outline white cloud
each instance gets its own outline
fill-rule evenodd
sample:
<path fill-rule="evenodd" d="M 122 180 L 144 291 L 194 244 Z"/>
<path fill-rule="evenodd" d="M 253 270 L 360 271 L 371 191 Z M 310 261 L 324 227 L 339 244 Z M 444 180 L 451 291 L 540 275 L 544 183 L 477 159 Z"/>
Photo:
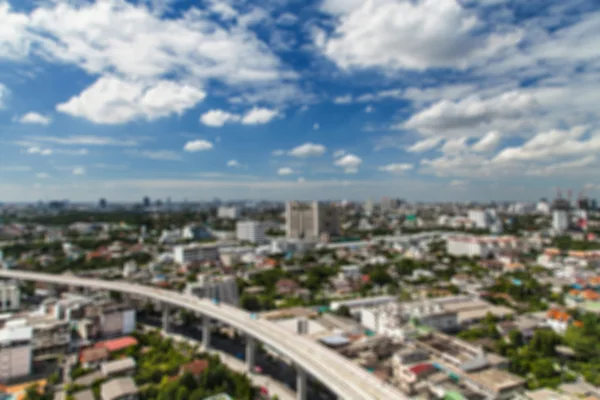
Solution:
<path fill-rule="evenodd" d="M 343 68 L 366 68 L 379 67 L 387 70 L 412 69 L 421 70 L 433 67 L 466 67 L 478 59 L 488 57 L 503 48 L 517 43 L 520 39 L 520 34 L 512 32 L 505 34 L 482 34 L 480 30 L 482 23 L 475 14 L 465 8 L 456 0 L 394 0 L 350 1 L 351 5 L 339 6 L 340 0 L 326 0 L 323 9 L 336 15 L 338 23 L 330 37 L 321 39 L 321 43 L 316 43 L 323 53 Z"/>
<path fill-rule="evenodd" d="M 593 132 L 587 140 L 583 138 L 589 130 L 583 126 L 577 126 L 567 131 L 563 130 L 553 130 L 546 132 L 539 133 L 521 146 L 505 148 L 493 159 L 496 162 L 531 161 L 548 161 L 555 160 L 559 157 L 582 156 L 590 154 L 598 154 L 600 151 L 600 131 Z"/>
<path fill-rule="evenodd" d="M 388 89 L 370 93 L 366 93 L 357 97 L 356 100 L 357 102 L 361 102 L 380 101 L 388 99 L 398 99 L 403 98 L 403 90 L 399 89 Z"/>
<path fill-rule="evenodd" d="M 278 175 L 290 175 L 295 173 L 294 170 L 288 167 L 283 167 L 278 170 Z"/>
<path fill-rule="evenodd" d="M 408 147 L 406 149 L 407 152 L 419 153 L 427 151 L 432 149 L 436 147 L 441 142 L 442 138 L 438 137 L 434 137 L 419 141 Z"/>
<path fill-rule="evenodd" d="M 314 123 L 313 126 L 313 130 L 318 130 L 320 127 L 319 123 Z"/>
<path fill-rule="evenodd" d="M 321 156 L 326 152 L 325 146 L 318 144 L 310 143 L 310 142 L 296 147 L 289 151 L 288 154 L 295 157 L 302 158 Z"/>
<path fill-rule="evenodd" d="M 226 165 L 229 167 L 239 167 L 240 165 L 238 161 L 236 160 L 229 160 Z"/>
<path fill-rule="evenodd" d="M 515 120 L 531 113 L 538 104 L 531 94 L 512 91 L 491 98 L 483 99 L 478 96 L 470 96 L 457 102 L 446 100 L 438 102 L 414 115 L 402 125 L 406 128 L 414 129 L 426 135 L 432 134 L 437 135 L 443 134 L 448 135 L 450 131 L 456 131 L 464 135 L 464 130 L 486 127 L 497 123 L 508 124 L 511 120 Z M 475 132 L 469 136 L 476 136 Z"/>
<path fill-rule="evenodd" d="M 0 58 L 17 59 L 24 57 L 29 52 L 30 44 L 30 36 L 27 31 L 27 27 L 29 23 L 29 18 L 23 14 L 12 12 L 9 2 L 0 2 L 0 21 L 3 21 L 0 25 Z"/>
<path fill-rule="evenodd" d="M 446 154 L 454 154 L 463 152 L 468 150 L 467 142 L 468 138 L 466 137 L 458 137 L 460 138 L 446 140 L 444 144 L 441 149 L 442 152 Z"/>
<path fill-rule="evenodd" d="M 47 173 L 37 173 L 36 176 L 38 179 L 45 179 L 49 177 L 50 175 Z"/>
<path fill-rule="evenodd" d="M 204 124 L 208 126 L 215 127 L 221 127 L 227 123 L 239 122 L 241 118 L 239 115 L 231 113 L 218 109 L 214 109 L 206 112 L 200 117 L 200 121 Z"/>
<path fill-rule="evenodd" d="M 490 131 L 472 146 L 472 150 L 479 152 L 490 152 L 495 150 L 499 144 L 501 139 L 501 134 L 497 131 Z"/>
<path fill-rule="evenodd" d="M 394 173 L 403 173 L 405 172 L 413 169 L 413 165 L 408 163 L 395 163 L 391 164 L 385 165 L 378 168 L 381 171 L 389 172 Z"/>
<path fill-rule="evenodd" d="M 137 146 L 139 142 L 146 139 L 141 137 L 137 138 L 114 138 L 105 136 L 85 135 L 79 135 L 77 136 L 66 136 L 62 137 L 54 136 L 34 136 L 30 138 L 32 141 L 39 142 L 48 142 L 63 145 L 77 145 L 100 146 L 121 146 L 126 147 L 133 146 Z"/>
<path fill-rule="evenodd" d="M 9 89 L 4 85 L 5 84 L 0 83 L 0 110 L 4 108 L 5 106 L 6 101 L 10 93 Z M 0 20 L 2 20 L 1 15 L 0 13 Z M 2 7 L 1 3 L 0 5 L 0 9 Z"/>
<path fill-rule="evenodd" d="M 174 114 L 180 115 L 200 102 L 205 98 L 206 93 L 199 88 L 188 84 L 164 80 L 152 81 L 129 80 L 107 75 L 100 78 L 80 94 L 56 106 L 56 110 L 73 116 L 82 117 L 99 124 L 118 124 L 140 119 L 152 120 Z"/>
<path fill-rule="evenodd" d="M 369 105 L 365 107 L 365 112 L 367 113 L 371 113 L 374 109 L 371 105 Z"/>
<path fill-rule="evenodd" d="M 86 171 L 84 167 L 75 167 L 74 169 L 73 167 L 72 174 L 75 175 L 85 175 L 86 173 Z"/>
<path fill-rule="evenodd" d="M 337 104 L 348 104 L 352 103 L 353 99 L 351 95 L 349 93 L 348 95 L 340 96 L 334 98 L 334 103 Z"/>
<path fill-rule="evenodd" d="M 273 150 L 272 153 L 273 156 L 281 156 L 285 154 L 285 150 L 279 149 L 275 149 L 277 150 Z"/>
<path fill-rule="evenodd" d="M 245 114 L 241 120 L 242 124 L 249 125 L 265 124 L 269 122 L 278 115 L 278 111 L 273 109 L 263 108 L 254 107 Z"/>
<path fill-rule="evenodd" d="M 339 158 L 343 156 L 347 153 L 346 150 L 340 149 L 341 150 L 337 150 L 333 153 L 333 157 L 335 158 Z"/>
<path fill-rule="evenodd" d="M 355 155 L 351 154 L 347 154 L 334 162 L 334 165 L 344 168 L 345 173 L 354 173 L 358 172 L 358 169 L 362 162 L 361 158 Z"/>
<path fill-rule="evenodd" d="M 188 141 L 184 146 L 184 151 L 189 152 L 196 152 L 209 150 L 213 148 L 213 144 L 211 142 L 204 140 L 194 140 L 192 141 Z"/>
<path fill-rule="evenodd" d="M 53 153 L 52 149 L 45 148 L 41 148 L 36 146 L 32 146 L 27 149 L 27 153 L 30 154 L 39 154 L 45 156 L 47 156 L 53 154 Z"/>
<path fill-rule="evenodd" d="M 579 171 L 581 173 L 588 169 L 588 167 L 594 166 L 593 170 L 598 171 L 599 166 L 597 161 L 598 160 L 595 155 L 590 155 L 582 158 L 554 163 L 548 165 L 527 169 L 525 174 L 536 176 L 553 176 L 553 177 L 564 174 L 572 174 L 574 170 Z"/>
<path fill-rule="evenodd" d="M 52 122 L 51 118 L 35 112 L 29 112 L 19 117 L 19 122 L 25 124 L 33 124 L 48 125 Z"/>
<path fill-rule="evenodd" d="M 164 161 L 177 161 L 181 160 L 181 156 L 176 152 L 169 150 L 137 150 L 133 151 L 126 151 L 126 153 L 131 155 L 149 159 L 153 160 Z"/>

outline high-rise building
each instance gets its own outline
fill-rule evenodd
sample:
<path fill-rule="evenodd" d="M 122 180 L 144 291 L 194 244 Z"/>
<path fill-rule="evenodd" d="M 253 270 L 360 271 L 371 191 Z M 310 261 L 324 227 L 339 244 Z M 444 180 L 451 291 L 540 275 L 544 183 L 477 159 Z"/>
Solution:
<path fill-rule="evenodd" d="M 237 306 L 239 301 L 237 284 L 235 277 L 200 276 L 199 277 L 198 282 L 192 282 L 187 284 L 185 291 L 186 294 L 190 294 L 202 298 L 218 299 L 221 302 Z"/>
<path fill-rule="evenodd" d="M 103 209 L 106 208 L 107 204 L 107 203 L 106 199 L 102 198 L 99 201 L 99 208 Z"/>
<path fill-rule="evenodd" d="M 322 238 L 325 235 L 330 236 L 340 234 L 338 210 L 333 205 L 317 202 L 307 203 L 292 201 L 286 203 L 286 236 L 289 238 L 302 238 L 314 240 Z"/>
<path fill-rule="evenodd" d="M 473 209 L 468 211 L 468 219 L 473 222 L 476 228 L 481 229 L 488 229 L 497 222 L 497 214 L 495 210 L 491 209 L 483 210 L 485 209 Z"/>
<path fill-rule="evenodd" d="M 238 240 L 242 240 L 247 241 L 253 243 L 263 243 L 265 240 L 265 232 L 264 223 L 257 221 L 241 221 L 236 223 L 236 236 Z"/>
<path fill-rule="evenodd" d="M 374 209 L 374 205 L 372 199 L 369 198 L 364 204 L 363 208 L 365 215 L 370 216 L 373 214 Z"/>
<path fill-rule="evenodd" d="M 151 203 L 151 201 L 149 197 L 147 196 L 145 196 L 142 203 L 145 208 L 146 208 L 150 207 Z"/>
<path fill-rule="evenodd" d="M 566 231 L 569 227 L 569 214 L 568 210 L 560 209 L 555 209 L 553 212 L 552 226 L 554 230 L 559 233 Z"/>
<path fill-rule="evenodd" d="M 386 197 L 382 197 L 380 201 L 381 212 L 383 213 L 392 211 L 396 210 L 398 206 L 398 202 L 397 199 L 393 198 Z"/>

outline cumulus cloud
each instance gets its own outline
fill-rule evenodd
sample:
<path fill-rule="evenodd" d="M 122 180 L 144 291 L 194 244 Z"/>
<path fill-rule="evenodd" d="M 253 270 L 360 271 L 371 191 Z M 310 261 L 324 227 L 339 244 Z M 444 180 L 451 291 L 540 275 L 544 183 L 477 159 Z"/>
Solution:
<path fill-rule="evenodd" d="M 334 98 L 334 103 L 337 104 L 348 104 L 352 103 L 353 99 L 351 95 L 347 94 L 349 95 L 339 96 Z"/>
<path fill-rule="evenodd" d="M 453 154 L 462 152 L 468 150 L 467 142 L 468 138 L 466 137 L 461 137 L 459 138 L 446 140 L 445 144 L 441 148 L 441 152 L 448 154 Z"/>
<path fill-rule="evenodd" d="M 501 134 L 497 131 L 490 131 L 472 146 L 472 150 L 479 152 L 490 152 L 496 149 L 500 142 L 501 138 Z"/>
<path fill-rule="evenodd" d="M 241 118 L 239 115 L 231 113 L 218 109 L 214 109 L 206 112 L 200 117 L 200 121 L 205 125 L 213 127 L 221 127 L 227 123 L 238 122 Z"/>
<path fill-rule="evenodd" d="M 188 141 L 184 146 L 184 151 L 189 152 L 196 152 L 209 150 L 213 148 L 213 144 L 211 142 L 204 140 L 194 140 L 192 141 Z"/>
<path fill-rule="evenodd" d="M 74 169 L 73 167 L 72 174 L 75 175 L 85 175 L 86 173 L 86 171 L 84 167 L 75 167 Z"/>
<path fill-rule="evenodd" d="M 282 176 L 294 174 L 295 173 L 294 170 L 288 167 L 283 167 L 278 170 L 278 175 L 284 175 Z"/>
<path fill-rule="evenodd" d="M 419 141 L 410 146 L 406 147 L 406 151 L 415 153 L 419 153 L 427 151 L 432 149 L 436 147 L 441 142 L 442 138 L 438 137 L 434 137 Z"/>
<path fill-rule="evenodd" d="M 433 135 L 447 134 L 448 131 L 454 130 L 459 131 L 488 126 L 495 122 L 502 122 L 506 123 L 510 120 L 517 119 L 532 112 L 538 103 L 531 94 L 512 91 L 491 98 L 483 99 L 478 96 L 470 96 L 459 101 L 442 100 L 412 116 L 403 126 L 408 129 L 414 129 L 424 134 Z"/>
<path fill-rule="evenodd" d="M 354 173 L 358 172 L 358 168 L 362 163 L 362 159 L 354 154 L 347 154 L 342 157 L 334 162 L 334 165 L 344 168 L 345 173 Z"/>
<path fill-rule="evenodd" d="M 130 80 L 112 76 L 103 76 L 77 96 L 73 97 L 66 102 L 57 105 L 56 110 L 77 117 L 82 117 L 99 124 L 118 124 L 140 119 L 152 120 L 174 114 L 180 115 L 200 102 L 205 98 L 206 94 L 202 89 L 188 84 L 165 80 L 151 81 Z"/>
<path fill-rule="evenodd" d="M 52 149 L 47 148 L 43 148 L 35 146 L 31 146 L 33 147 L 30 147 L 26 150 L 28 154 L 37 154 L 41 155 L 46 156 L 53 154 L 53 153 Z"/>
<path fill-rule="evenodd" d="M 45 116 L 36 112 L 29 112 L 19 117 L 19 122 L 25 124 L 30 124 L 49 125 L 52 121 L 50 117 Z"/>
<path fill-rule="evenodd" d="M 367 113 L 371 113 L 374 109 L 371 105 L 369 105 L 365 107 L 365 112 Z"/>
<path fill-rule="evenodd" d="M 327 38 L 320 37 L 317 45 L 326 55 L 343 68 L 369 68 L 376 67 L 388 70 L 410 69 L 421 70 L 433 67 L 453 67 L 464 68 L 478 59 L 493 55 L 501 49 L 519 42 L 521 35 L 517 32 L 483 35 L 478 32 L 481 22 L 475 14 L 465 8 L 456 0 L 391 0 L 349 1 L 344 6 L 339 6 L 340 0 L 326 0 L 323 9 L 337 16 L 337 24 L 333 33 Z"/>
<path fill-rule="evenodd" d="M 269 122 L 273 119 L 278 115 L 278 111 L 273 109 L 263 108 L 254 107 L 245 114 L 241 120 L 242 124 L 249 125 L 265 124 Z"/>
<path fill-rule="evenodd" d="M 240 165 L 238 161 L 236 160 L 229 160 L 226 165 L 229 167 L 239 167 Z"/>
<path fill-rule="evenodd" d="M 325 146 L 308 142 L 308 143 L 303 144 L 294 148 L 287 153 L 294 157 L 303 158 L 321 156 L 326 152 Z"/>
<path fill-rule="evenodd" d="M 394 164 L 383 165 L 385 166 L 381 166 L 378 168 L 381 172 L 382 171 L 393 173 L 403 173 L 405 172 L 413 169 L 413 165 L 408 163 L 392 163 Z"/>
<path fill-rule="evenodd" d="M 320 127 L 319 123 L 314 123 L 313 126 L 313 130 L 318 130 Z"/>

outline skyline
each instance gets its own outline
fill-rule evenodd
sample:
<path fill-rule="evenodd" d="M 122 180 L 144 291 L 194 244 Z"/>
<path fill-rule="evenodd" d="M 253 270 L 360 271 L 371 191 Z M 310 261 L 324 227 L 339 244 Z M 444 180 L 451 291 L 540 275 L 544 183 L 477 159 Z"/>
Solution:
<path fill-rule="evenodd" d="M 216 197 L 277 200 L 330 198 L 356 200 L 386 196 L 429 201 L 448 201 L 509 199 L 519 201 L 554 197 L 555 187 L 587 190 L 591 198 L 600 196 L 600 110 L 600 4 L 590 0 L 560 2 L 509 0 L 464 1 L 446 0 L 388 0 L 267 1 L 257 5 L 242 0 L 178 1 L 0 2 L 0 202 L 31 201 L 68 198 L 74 201 L 137 201 L 143 197 L 200 200 Z"/>

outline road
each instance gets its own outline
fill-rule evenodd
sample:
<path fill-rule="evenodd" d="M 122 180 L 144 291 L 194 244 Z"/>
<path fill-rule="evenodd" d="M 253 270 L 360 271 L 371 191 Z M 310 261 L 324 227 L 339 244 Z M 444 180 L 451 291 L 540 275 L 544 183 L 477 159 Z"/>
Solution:
<path fill-rule="evenodd" d="M 0 277 L 13 279 L 46 282 L 51 284 L 84 287 L 101 290 L 114 291 L 148 298 L 172 306 L 189 310 L 220 321 L 272 348 L 289 359 L 299 368 L 320 382 L 340 398 L 350 400 L 399 400 L 408 398 L 397 389 L 381 381 L 349 360 L 313 341 L 300 335 L 293 334 L 276 324 L 262 319 L 253 319 L 249 312 L 224 304 L 217 305 L 208 300 L 167 290 L 120 281 L 110 281 L 82 278 L 74 276 L 57 275 L 11 270 L 0 270 Z"/>

